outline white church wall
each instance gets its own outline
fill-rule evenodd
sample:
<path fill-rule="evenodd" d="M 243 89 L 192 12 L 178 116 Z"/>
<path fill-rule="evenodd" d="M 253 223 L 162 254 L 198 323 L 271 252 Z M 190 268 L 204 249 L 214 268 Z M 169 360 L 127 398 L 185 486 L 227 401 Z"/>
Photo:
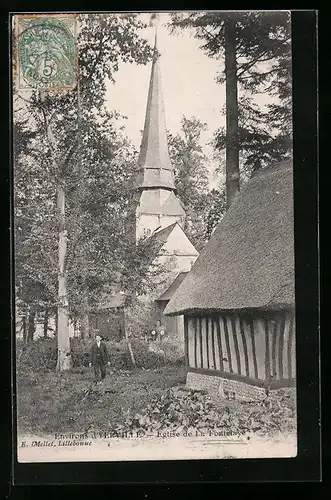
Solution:
<path fill-rule="evenodd" d="M 152 234 L 152 232 L 154 232 L 156 228 L 160 226 L 160 220 L 158 215 L 156 215 L 142 214 L 137 221 L 136 230 L 136 235 L 137 239 L 138 239 L 144 236 L 148 236 Z"/>
<path fill-rule="evenodd" d="M 175 255 L 171 256 L 167 255 L 157 256 L 156 262 L 162 265 L 173 272 L 183 272 L 190 271 L 196 259 L 196 256 Z"/>
<path fill-rule="evenodd" d="M 199 254 L 182 229 L 177 225 L 168 237 L 166 242 L 163 247 L 162 250 L 169 255 L 176 255 L 193 257 L 197 258 Z"/>
<path fill-rule="evenodd" d="M 136 228 L 136 232 L 137 238 L 150 235 L 158 228 L 164 228 L 176 222 L 180 225 L 184 225 L 184 218 L 179 216 L 168 216 L 153 214 L 140 214 L 137 218 Z M 186 248 L 191 248 L 193 252 L 196 252 L 192 244 L 188 247 L 186 244 Z M 178 235 L 178 231 L 175 232 L 181 240 L 183 240 L 183 236 Z M 184 247 L 184 242 L 179 242 L 180 247 Z M 176 238 L 172 238 L 173 241 Z"/>
<path fill-rule="evenodd" d="M 154 263 L 162 266 L 164 270 L 167 270 L 173 277 L 177 273 L 190 271 L 199 254 L 182 229 L 177 224 L 168 237 Z"/>
<path fill-rule="evenodd" d="M 168 226 L 176 222 L 181 226 L 185 225 L 184 224 L 184 217 L 176 216 L 171 216 L 161 215 L 160 222 L 161 227 L 163 228 Z"/>

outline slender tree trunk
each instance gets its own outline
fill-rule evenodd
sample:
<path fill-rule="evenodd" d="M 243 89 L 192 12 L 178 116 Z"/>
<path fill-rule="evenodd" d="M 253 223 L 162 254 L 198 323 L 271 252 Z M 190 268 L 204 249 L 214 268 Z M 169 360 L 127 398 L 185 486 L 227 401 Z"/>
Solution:
<path fill-rule="evenodd" d="M 49 311 L 47 307 L 45 310 L 44 317 L 43 328 L 44 338 L 47 338 L 48 329 Z"/>
<path fill-rule="evenodd" d="M 239 172 L 239 146 L 238 123 L 238 89 L 237 72 L 236 49 L 236 21 L 231 17 L 225 21 L 225 66 L 226 88 L 226 177 L 227 209 L 229 208 L 234 198 L 239 191 L 239 181 L 240 177 Z"/>
<path fill-rule="evenodd" d="M 58 309 L 56 309 L 55 314 L 55 332 L 54 332 L 56 339 L 58 336 Z"/>
<path fill-rule="evenodd" d="M 77 320 L 75 319 L 74 318 L 73 323 L 74 337 L 76 338 L 78 336 L 77 333 Z"/>
<path fill-rule="evenodd" d="M 58 336 L 58 350 L 57 371 L 63 371 L 71 369 L 71 357 L 69 331 L 69 322 L 67 288 L 67 279 L 65 267 L 65 263 L 67 250 L 67 232 L 65 228 L 65 192 L 62 186 L 59 183 L 57 190 L 57 202 L 60 220 L 59 227 L 58 265 Z"/>
<path fill-rule="evenodd" d="M 32 342 L 34 337 L 35 329 L 35 324 L 36 310 L 34 306 L 31 306 L 28 318 L 28 322 L 27 341 L 28 343 Z"/>
<path fill-rule="evenodd" d="M 81 322 L 81 335 L 82 339 L 87 339 L 90 337 L 90 333 L 89 314 L 88 315 L 89 308 L 88 297 L 86 293 L 84 296 L 84 311 L 82 315 Z"/>
<path fill-rule="evenodd" d="M 22 328 L 23 344 L 25 345 L 27 341 L 27 314 L 24 314 L 22 317 Z"/>
<path fill-rule="evenodd" d="M 83 339 L 87 339 L 90 337 L 89 318 L 88 314 L 84 313 L 82 316 L 81 321 L 81 338 Z"/>
<path fill-rule="evenodd" d="M 134 367 L 136 367 L 136 363 L 132 347 L 131 342 L 127 333 L 126 334 L 126 339 L 131 360 Z"/>
<path fill-rule="evenodd" d="M 67 232 L 65 226 L 65 193 L 64 188 L 61 184 L 61 180 L 59 178 L 57 188 L 57 206 L 59 214 L 59 232 L 58 255 L 58 297 L 57 320 L 57 340 L 58 348 L 57 371 L 64 371 L 70 369 L 72 363 L 70 347 L 69 328 L 69 323 L 67 287 L 67 279 L 65 267 L 67 248 Z M 52 160 L 54 172 L 58 172 L 58 166 L 55 158 L 56 142 L 52 132 L 47 114 L 47 110 L 43 109 L 44 118 L 46 127 L 46 132 L 49 144 L 52 150 Z M 40 100 L 43 105 L 45 102 L 45 94 L 42 90 L 40 93 Z"/>
<path fill-rule="evenodd" d="M 123 318 L 123 322 L 125 334 L 125 336 L 129 352 L 132 363 L 134 367 L 135 369 L 136 367 L 136 363 L 132 347 L 129 335 L 128 329 L 126 328 L 125 321 L 125 315 Z"/>

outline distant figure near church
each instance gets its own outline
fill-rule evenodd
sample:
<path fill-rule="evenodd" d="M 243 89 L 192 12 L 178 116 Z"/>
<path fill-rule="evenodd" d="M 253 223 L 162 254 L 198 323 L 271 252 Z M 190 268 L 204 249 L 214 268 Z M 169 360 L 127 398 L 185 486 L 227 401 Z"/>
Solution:
<path fill-rule="evenodd" d="M 104 380 L 106 375 L 106 366 L 110 364 L 108 357 L 108 351 L 106 345 L 102 340 L 100 335 L 96 335 L 95 340 L 92 346 L 91 353 L 91 361 L 89 365 L 90 367 L 93 365 L 95 377 L 96 380 Z"/>
<path fill-rule="evenodd" d="M 158 340 L 162 340 L 164 336 L 165 332 L 165 328 L 162 324 L 161 326 L 161 323 L 158 319 L 156 329 L 157 334 L 157 338 Z"/>

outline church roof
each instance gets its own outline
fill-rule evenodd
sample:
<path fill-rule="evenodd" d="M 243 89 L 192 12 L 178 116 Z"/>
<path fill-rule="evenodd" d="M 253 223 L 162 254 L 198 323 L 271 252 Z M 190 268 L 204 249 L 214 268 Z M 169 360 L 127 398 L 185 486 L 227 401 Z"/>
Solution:
<path fill-rule="evenodd" d="M 160 187 L 167 189 L 175 190 L 173 171 L 168 149 L 164 104 L 160 66 L 160 59 L 157 47 L 157 35 L 156 33 L 155 40 L 154 58 L 153 58 L 147 104 L 144 128 L 138 165 L 140 171 L 137 178 L 137 187 L 143 188 Z"/>
<path fill-rule="evenodd" d="M 258 171 L 236 197 L 228 211 L 216 229 L 186 278 L 176 291 L 165 310 L 165 314 L 173 315 L 194 312 L 268 309 L 277 310 L 295 307 L 294 256 L 294 229 L 292 161 L 285 161 Z"/>
<path fill-rule="evenodd" d="M 174 280 L 170 285 L 156 300 L 157 301 L 167 301 L 171 299 L 175 292 L 178 288 L 188 273 L 189 272 L 182 272 L 178 274 Z"/>
<path fill-rule="evenodd" d="M 174 223 L 159 230 L 154 233 L 153 237 L 158 241 L 161 243 L 165 243 L 175 226 L 176 226 L 177 222 Z"/>
<path fill-rule="evenodd" d="M 185 211 L 182 203 L 180 199 L 173 192 L 172 191 L 166 199 L 162 206 L 163 213 L 169 215 L 181 215 L 185 216 Z"/>
<path fill-rule="evenodd" d="M 159 189 L 152 189 L 148 190 L 144 190 L 141 195 L 139 201 L 139 213 L 167 215 L 170 216 L 176 216 L 176 215 L 185 217 L 185 212 L 181 203 L 179 199 L 173 191 L 168 191 L 166 198 L 162 197 Z"/>
<path fill-rule="evenodd" d="M 176 222 L 154 232 L 151 237 L 157 242 L 156 251 L 159 252 L 163 248 L 167 254 L 175 255 L 180 256 L 180 255 L 189 257 L 196 258 L 199 254 L 190 240 L 178 222 Z"/>
<path fill-rule="evenodd" d="M 176 190 L 173 173 L 172 171 L 158 168 L 153 168 L 143 167 L 138 173 L 136 179 L 135 187 L 143 189 L 154 188 L 160 188 Z"/>

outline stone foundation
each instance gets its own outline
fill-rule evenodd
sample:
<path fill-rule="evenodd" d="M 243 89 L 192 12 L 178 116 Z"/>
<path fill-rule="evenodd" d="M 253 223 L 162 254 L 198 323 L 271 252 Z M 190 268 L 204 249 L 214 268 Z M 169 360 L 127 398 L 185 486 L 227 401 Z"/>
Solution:
<path fill-rule="evenodd" d="M 224 398 L 230 399 L 234 399 L 242 401 L 253 401 L 266 399 L 266 392 L 264 388 L 259 387 L 240 381 L 232 380 L 216 376 L 192 372 L 188 372 L 186 382 L 188 388 L 200 390 L 206 390 L 211 393 L 216 394 Z"/>
<path fill-rule="evenodd" d="M 244 401 L 253 401 L 264 400 L 266 397 L 266 393 L 265 389 L 257 386 L 254 386 L 244 382 L 226 379 L 221 379 L 219 388 L 219 392 L 222 397 L 226 398 L 239 400 Z"/>
<path fill-rule="evenodd" d="M 207 390 L 213 393 L 219 393 L 220 380 L 221 380 L 219 376 L 206 375 L 198 373 L 192 372 L 188 372 L 186 379 L 186 386 L 191 389 L 202 390 Z"/>

